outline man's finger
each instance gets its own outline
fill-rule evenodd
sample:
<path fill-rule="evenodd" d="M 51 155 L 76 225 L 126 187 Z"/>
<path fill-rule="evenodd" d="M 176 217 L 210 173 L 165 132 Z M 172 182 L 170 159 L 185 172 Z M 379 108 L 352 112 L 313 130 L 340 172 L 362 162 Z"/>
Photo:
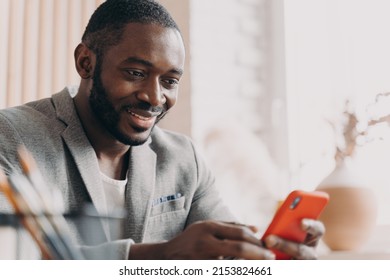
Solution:
<path fill-rule="evenodd" d="M 322 222 L 310 219 L 303 219 L 301 225 L 303 230 L 304 230 L 308 233 L 304 242 L 305 245 L 313 247 L 317 245 L 321 237 L 323 236 L 325 232 L 325 228 Z"/>
<path fill-rule="evenodd" d="M 302 219 L 301 225 L 303 230 L 304 230 L 309 234 L 313 236 L 320 237 L 324 235 L 325 231 L 325 227 L 322 222 L 316 220 L 310 219 Z"/>
<path fill-rule="evenodd" d="M 254 233 L 251 228 L 234 224 L 230 224 L 218 222 L 208 224 L 211 228 L 211 232 L 216 238 L 224 240 L 224 239 L 240 241 L 244 241 L 258 246 L 263 246 L 262 242 Z"/>
<path fill-rule="evenodd" d="M 274 253 L 269 250 L 255 245 L 250 243 L 239 241 L 224 239 L 226 240 L 221 240 L 217 242 L 213 242 L 210 249 L 212 251 L 218 251 L 221 256 L 226 257 L 232 257 L 242 259 L 253 260 L 264 259 L 271 260 L 275 259 Z"/>
<path fill-rule="evenodd" d="M 259 229 L 256 226 L 252 225 L 248 225 L 235 222 L 224 222 L 224 223 L 237 226 L 242 227 L 246 227 L 250 229 L 253 233 L 257 233 Z"/>
<path fill-rule="evenodd" d="M 269 235 L 265 240 L 266 247 L 270 249 L 275 249 L 289 255 L 294 259 L 317 259 L 317 257 L 316 252 L 314 248 L 301 243 L 298 243 L 285 240 L 274 235 Z"/>

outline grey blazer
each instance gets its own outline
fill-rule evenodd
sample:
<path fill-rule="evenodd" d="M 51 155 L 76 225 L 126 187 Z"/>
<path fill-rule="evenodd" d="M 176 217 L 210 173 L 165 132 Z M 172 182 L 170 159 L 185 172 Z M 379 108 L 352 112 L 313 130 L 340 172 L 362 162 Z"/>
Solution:
<path fill-rule="evenodd" d="M 214 179 L 191 142 L 187 137 L 155 127 L 150 139 L 144 145 L 131 147 L 128 175 L 128 181 L 125 194 L 126 218 L 123 234 L 123 240 L 109 242 L 101 249 L 114 248 L 119 252 L 120 258 L 127 258 L 132 242 L 155 242 L 171 239 L 190 224 L 200 220 L 213 219 L 229 221 L 234 220 L 221 201 L 214 185 Z M 103 194 L 97 158 L 94 150 L 85 134 L 75 109 L 69 87 L 49 98 L 0 111 L 0 166 L 8 174 L 21 171 L 17 159 L 17 147 L 22 144 L 31 152 L 48 184 L 61 190 L 63 197 L 66 211 L 79 211 L 85 203 L 101 203 Z M 0 195 L 0 211 L 11 211 L 8 202 Z M 102 254 L 101 259 L 107 258 Z"/>

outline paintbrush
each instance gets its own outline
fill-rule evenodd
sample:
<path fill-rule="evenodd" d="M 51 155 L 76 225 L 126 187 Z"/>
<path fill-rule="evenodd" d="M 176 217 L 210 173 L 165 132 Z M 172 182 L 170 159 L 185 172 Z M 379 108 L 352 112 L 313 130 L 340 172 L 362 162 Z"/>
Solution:
<path fill-rule="evenodd" d="M 33 240 L 34 240 L 42 254 L 42 258 L 47 259 L 53 259 L 53 255 L 45 242 L 42 233 L 38 228 L 36 222 L 33 217 L 29 214 L 26 215 L 26 209 L 23 209 L 23 203 L 20 198 L 13 191 L 4 172 L 0 168 L 0 191 L 2 191 L 14 209 L 16 214 L 20 219 L 20 221 L 23 226 L 30 234 Z"/>
<path fill-rule="evenodd" d="M 37 225 L 39 229 L 42 233 L 47 244 L 50 248 L 53 256 L 56 259 L 71 259 L 67 252 L 67 250 L 65 246 L 55 231 L 52 225 L 45 214 L 43 213 L 41 204 L 42 204 L 38 196 L 28 180 L 24 176 L 20 175 L 13 174 L 7 178 L 14 193 L 14 196 L 19 198 L 18 204 L 23 206 L 22 210 L 22 214 L 27 215 L 33 218 Z"/>
<path fill-rule="evenodd" d="M 69 232 L 67 223 L 65 219 L 62 215 L 63 210 L 61 194 L 58 189 L 48 187 L 39 170 L 35 161 L 29 152 L 23 147 L 18 148 L 19 161 L 25 176 L 31 184 L 33 191 L 35 188 L 35 193 L 41 202 L 37 211 L 41 211 L 46 216 L 54 230 L 60 241 L 64 250 L 64 257 L 67 259 L 84 259 L 81 251 L 72 244 L 69 237 L 64 233 Z"/>

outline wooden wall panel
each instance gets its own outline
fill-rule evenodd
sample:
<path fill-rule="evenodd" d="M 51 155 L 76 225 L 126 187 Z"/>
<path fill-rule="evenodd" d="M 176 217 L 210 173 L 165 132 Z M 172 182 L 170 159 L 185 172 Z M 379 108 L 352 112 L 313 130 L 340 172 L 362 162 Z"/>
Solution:
<path fill-rule="evenodd" d="M 82 34 L 90 16 L 96 8 L 104 0 L 68 0 L 64 1 L 56 0 L 0 0 L 0 41 L 5 43 L 0 44 L 0 108 L 10 107 L 41 98 L 47 97 L 60 90 L 65 86 L 79 84 L 79 78 L 74 68 L 73 51 L 81 39 Z"/>

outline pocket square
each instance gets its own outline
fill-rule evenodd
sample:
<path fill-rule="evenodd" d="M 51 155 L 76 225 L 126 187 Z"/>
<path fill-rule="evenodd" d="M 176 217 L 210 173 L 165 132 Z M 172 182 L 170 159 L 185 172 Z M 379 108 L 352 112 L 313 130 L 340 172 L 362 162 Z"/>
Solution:
<path fill-rule="evenodd" d="M 152 202 L 152 206 L 155 206 L 162 203 L 169 201 L 175 200 L 183 196 L 182 195 L 181 193 L 177 193 L 175 194 L 163 196 L 153 200 Z"/>

